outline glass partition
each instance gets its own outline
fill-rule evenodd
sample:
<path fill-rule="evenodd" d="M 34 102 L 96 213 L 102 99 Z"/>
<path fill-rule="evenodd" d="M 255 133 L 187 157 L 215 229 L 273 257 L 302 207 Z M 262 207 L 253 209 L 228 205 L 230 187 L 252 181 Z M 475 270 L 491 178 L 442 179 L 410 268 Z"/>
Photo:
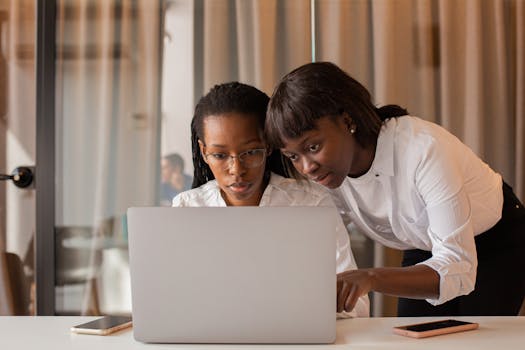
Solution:
<path fill-rule="evenodd" d="M 160 104 L 163 3 L 159 1 L 142 0 L 134 1 L 91 1 L 61 0 L 57 3 L 56 99 L 56 225 L 55 233 L 56 314 L 108 314 L 129 313 L 131 309 L 126 228 L 126 209 L 131 206 L 158 204 L 160 130 Z"/>

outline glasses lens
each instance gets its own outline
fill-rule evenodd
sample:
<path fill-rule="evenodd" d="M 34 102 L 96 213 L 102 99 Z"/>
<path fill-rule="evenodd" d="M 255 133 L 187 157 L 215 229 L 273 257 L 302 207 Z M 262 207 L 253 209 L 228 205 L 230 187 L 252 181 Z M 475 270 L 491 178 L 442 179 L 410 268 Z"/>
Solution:
<path fill-rule="evenodd" d="M 262 164 L 265 158 L 265 150 L 263 149 L 254 149 L 242 153 L 239 157 L 240 157 L 241 161 L 245 167 L 250 168 L 256 167 Z"/>
<path fill-rule="evenodd" d="M 259 166 L 264 162 L 266 154 L 266 149 L 252 149 L 242 153 L 237 156 L 233 156 L 225 154 L 217 153 L 210 154 L 206 154 L 206 158 L 210 165 L 221 168 L 225 170 L 231 167 L 234 162 L 234 158 L 238 158 L 241 164 L 246 168 L 253 168 Z"/>

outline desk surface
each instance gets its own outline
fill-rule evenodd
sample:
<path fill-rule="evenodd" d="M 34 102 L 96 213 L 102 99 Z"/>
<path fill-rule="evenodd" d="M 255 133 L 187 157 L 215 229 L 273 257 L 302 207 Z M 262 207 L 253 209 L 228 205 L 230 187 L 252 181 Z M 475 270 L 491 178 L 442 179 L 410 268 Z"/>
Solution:
<path fill-rule="evenodd" d="M 444 318 L 368 318 L 337 320 L 337 339 L 335 344 L 327 345 L 255 345 L 165 344 L 145 344 L 134 341 L 131 328 L 108 336 L 101 336 L 74 334 L 70 333 L 70 327 L 96 318 L 91 317 L 65 317 L 0 317 L 0 349 L 91 349 L 96 350 L 109 349 L 113 350 L 128 349 L 193 349 L 277 349 L 377 349 L 477 349 L 523 349 L 525 342 L 525 317 L 456 317 L 463 320 L 478 322 L 481 326 L 476 330 L 421 339 L 413 339 L 393 334 L 391 330 L 393 326 L 422 322 Z"/>

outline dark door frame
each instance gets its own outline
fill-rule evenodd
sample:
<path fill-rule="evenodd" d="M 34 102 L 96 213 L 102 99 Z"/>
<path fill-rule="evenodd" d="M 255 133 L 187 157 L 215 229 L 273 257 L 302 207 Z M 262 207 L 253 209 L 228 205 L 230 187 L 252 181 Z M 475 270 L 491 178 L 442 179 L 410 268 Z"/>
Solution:
<path fill-rule="evenodd" d="M 36 167 L 35 171 L 36 205 L 35 259 L 36 305 L 36 315 L 55 315 L 55 253 L 54 242 L 55 212 L 55 93 L 55 63 L 56 41 L 56 0 L 37 0 L 36 53 Z"/>

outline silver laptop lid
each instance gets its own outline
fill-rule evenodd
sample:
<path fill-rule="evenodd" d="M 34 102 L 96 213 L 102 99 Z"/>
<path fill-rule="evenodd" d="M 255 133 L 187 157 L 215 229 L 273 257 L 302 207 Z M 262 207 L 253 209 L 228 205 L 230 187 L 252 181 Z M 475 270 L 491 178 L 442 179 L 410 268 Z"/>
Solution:
<path fill-rule="evenodd" d="M 330 343 L 335 341 L 336 299 L 336 254 L 335 229 L 337 212 L 332 208 L 310 207 L 254 207 L 172 208 L 144 207 L 128 209 L 128 226 L 134 338 L 142 342 L 183 343 Z"/>

